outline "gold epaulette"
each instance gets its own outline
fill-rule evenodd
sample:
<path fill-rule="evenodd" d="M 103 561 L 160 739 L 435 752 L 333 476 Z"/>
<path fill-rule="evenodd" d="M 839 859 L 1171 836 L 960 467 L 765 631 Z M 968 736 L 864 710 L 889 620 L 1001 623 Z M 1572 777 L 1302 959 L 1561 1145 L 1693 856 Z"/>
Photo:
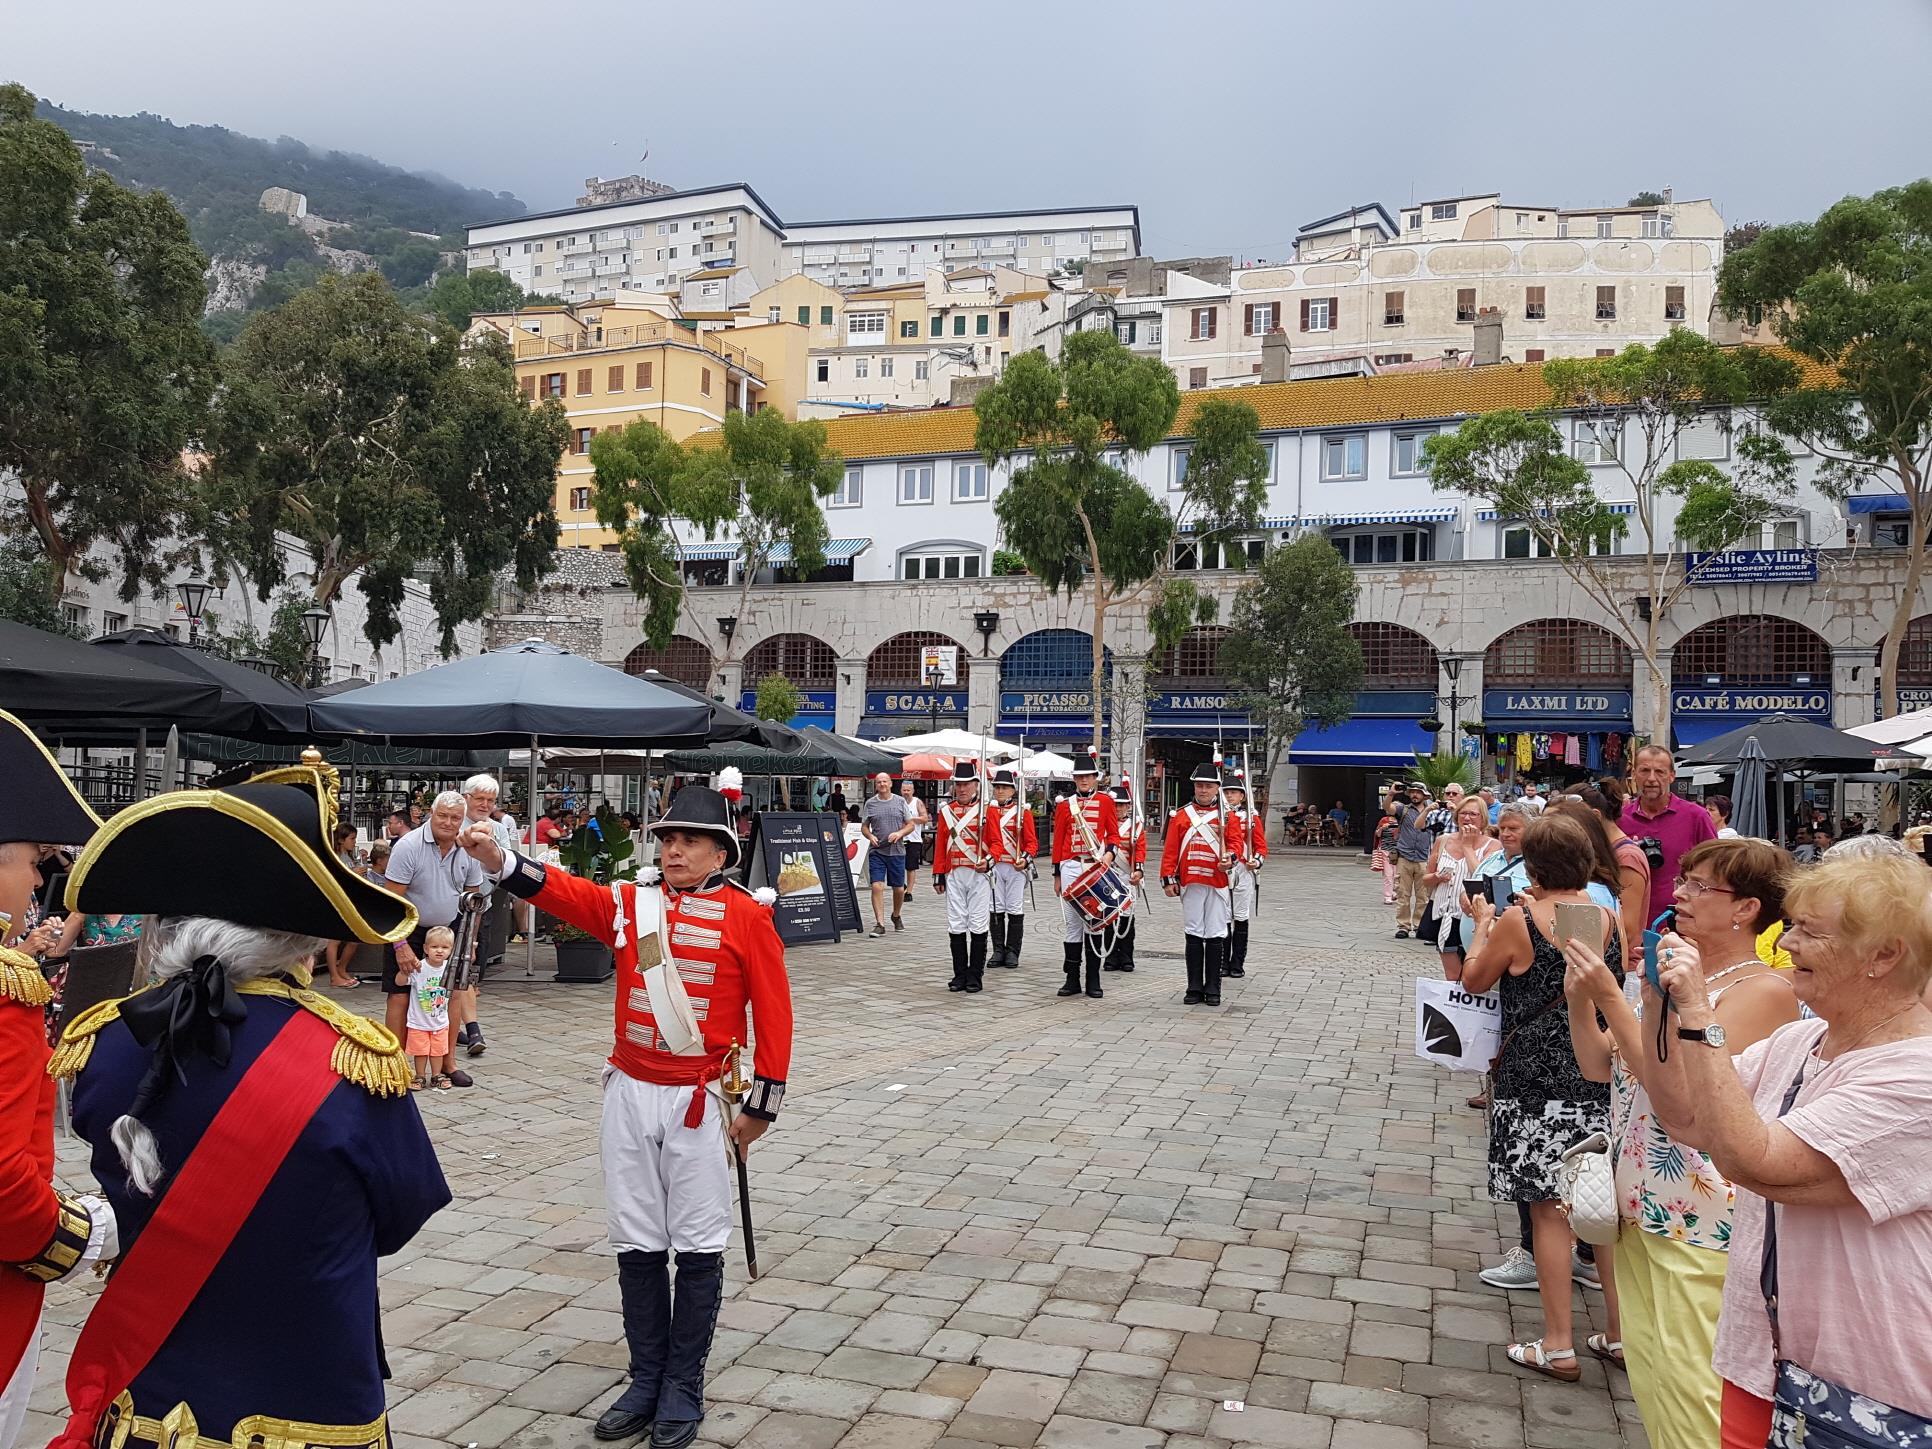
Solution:
<path fill-rule="evenodd" d="M 338 1035 L 329 1066 L 339 1076 L 376 1096 L 406 1096 L 413 1071 L 396 1037 L 384 1025 L 350 1011 L 324 995 L 277 980 L 265 979 L 241 983 L 234 988 L 242 995 L 267 996 L 288 1000 L 322 1020 Z M 57 1078 L 71 1078 L 86 1066 L 97 1032 L 119 1017 L 120 999 L 93 1007 L 66 1028 L 49 1064 L 49 1073 Z"/>
<path fill-rule="evenodd" d="M 121 1004 L 127 997 L 106 1000 L 88 1009 L 65 1027 L 48 1063 L 48 1074 L 58 1080 L 72 1080 L 86 1065 L 91 1056 L 97 1033 L 119 1018 Z"/>
<path fill-rule="evenodd" d="M 52 999 L 52 991 L 34 958 L 9 948 L 0 947 L 0 1000 L 15 1001 L 30 1007 L 45 1007 Z"/>

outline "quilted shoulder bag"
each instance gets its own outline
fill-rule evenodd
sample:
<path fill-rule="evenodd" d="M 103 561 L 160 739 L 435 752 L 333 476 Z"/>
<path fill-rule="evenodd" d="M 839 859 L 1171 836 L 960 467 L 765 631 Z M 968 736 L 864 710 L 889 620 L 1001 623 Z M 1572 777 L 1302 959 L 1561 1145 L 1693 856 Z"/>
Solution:
<path fill-rule="evenodd" d="M 1561 1200 L 1573 1232 L 1580 1240 L 1597 1245 L 1612 1245 L 1618 1240 L 1620 1224 L 1610 1142 L 1606 1134 L 1598 1131 L 1563 1152 L 1556 1174 Z"/>
<path fill-rule="evenodd" d="M 1932 1420 L 1888 1405 L 1809 1371 L 1783 1356 L 1780 1333 L 1777 1252 L 1778 1204 L 1766 1199 L 1761 1284 L 1771 1328 L 1775 1377 L 1769 1449 L 1896 1449 L 1932 1445 Z M 1808 1051 L 1782 1101 L 1779 1117 L 1792 1110 L 1810 1057 Z"/>

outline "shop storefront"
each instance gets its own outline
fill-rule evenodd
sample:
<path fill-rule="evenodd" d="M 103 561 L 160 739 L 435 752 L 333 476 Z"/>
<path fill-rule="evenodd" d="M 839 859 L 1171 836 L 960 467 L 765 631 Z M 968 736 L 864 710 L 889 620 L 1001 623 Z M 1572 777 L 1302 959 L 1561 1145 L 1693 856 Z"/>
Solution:
<path fill-rule="evenodd" d="M 1672 652 L 1671 710 L 1674 744 L 1687 749 L 1766 715 L 1782 713 L 1827 725 L 1834 719 L 1830 647 L 1819 634 L 1794 620 L 1768 615 L 1735 615 L 1714 620 L 1684 635 Z"/>
<path fill-rule="evenodd" d="M 1632 730 L 1632 691 L 1567 688 L 1513 688 L 1486 690 L 1483 696 L 1484 739 L 1499 782 L 1564 782 L 1624 771 Z"/>
<path fill-rule="evenodd" d="M 897 635 L 872 650 L 866 661 L 864 706 L 858 732 L 862 738 L 884 739 L 948 728 L 967 728 L 968 696 L 965 650 L 949 636 L 933 631 L 914 631 Z"/>
<path fill-rule="evenodd" d="M 1000 738 L 1051 747 L 1091 742 L 1093 732 L 1092 637 L 1082 630 L 1050 629 L 1033 632 L 1012 643 L 1001 657 L 999 703 L 996 732 Z M 1112 655 L 1108 650 L 1103 657 L 1103 681 L 1111 679 Z M 1103 730 L 1110 716 L 1103 698 Z"/>
<path fill-rule="evenodd" d="M 837 655 L 824 641 L 803 634 L 787 633 L 764 639 L 751 648 L 745 656 L 739 707 L 750 714 L 756 711 L 758 682 L 773 674 L 781 675 L 801 692 L 799 711 L 785 723 L 797 729 L 812 724 L 831 731 L 836 723 Z"/>

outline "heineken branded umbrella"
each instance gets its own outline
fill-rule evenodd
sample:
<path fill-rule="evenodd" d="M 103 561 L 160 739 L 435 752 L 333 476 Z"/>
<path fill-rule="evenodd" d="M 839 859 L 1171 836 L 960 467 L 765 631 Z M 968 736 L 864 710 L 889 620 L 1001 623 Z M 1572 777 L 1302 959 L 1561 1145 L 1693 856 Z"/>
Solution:
<path fill-rule="evenodd" d="M 816 726 L 805 726 L 798 732 L 811 747 L 828 755 L 834 763 L 828 774 L 855 777 L 874 775 L 882 771 L 896 775 L 902 763 L 901 757 L 861 741 L 828 731 Z"/>

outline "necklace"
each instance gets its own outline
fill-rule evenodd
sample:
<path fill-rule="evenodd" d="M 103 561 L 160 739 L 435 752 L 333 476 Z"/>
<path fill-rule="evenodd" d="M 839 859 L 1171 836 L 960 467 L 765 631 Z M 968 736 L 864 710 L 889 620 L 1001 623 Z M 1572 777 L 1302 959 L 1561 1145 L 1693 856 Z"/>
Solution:
<path fill-rule="evenodd" d="M 1829 1023 L 1826 1033 L 1821 1036 L 1814 1050 L 1822 1061 L 1834 1061 L 1861 1047 L 1882 1029 L 1912 1013 L 1919 1006 L 1916 1002 L 1869 1027 L 1850 1043 L 1842 1047 L 1834 1047 L 1829 1058 L 1824 1057 L 1825 1042 L 1830 1035 Z"/>
<path fill-rule="evenodd" d="M 1732 965 L 1706 975 L 1703 980 L 1707 986 L 1751 965 L 1761 964 L 1758 958 L 1754 956 L 1737 962 Z"/>

